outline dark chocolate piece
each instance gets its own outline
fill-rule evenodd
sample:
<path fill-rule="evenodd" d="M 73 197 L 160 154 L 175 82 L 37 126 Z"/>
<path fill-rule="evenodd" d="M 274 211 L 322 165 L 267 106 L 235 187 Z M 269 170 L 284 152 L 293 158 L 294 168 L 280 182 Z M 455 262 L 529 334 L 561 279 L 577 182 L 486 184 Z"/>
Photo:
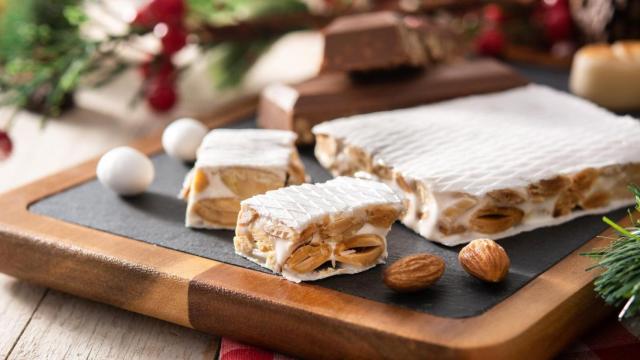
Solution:
<path fill-rule="evenodd" d="M 324 72 L 363 71 L 385 69 L 399 67 L 422 67 L 427 63 L 428 57 L 419 32 L 406 24 L 403 17 L 393 12 L 386 11 L 339 17 L 324 30 L 325 36 L 325 42 L 324 57 L 322 69 Z"/>
<path fill-rule="evenodd" d="M 526 80 L 509 67 L 491 59 L 480 60 L 438 65 L 424 71 L 403 76 L 386 77 L 375 79 L 368 79 L 355 78 L 344 73 L 334 73 L 322 75 L 296 85 L 284 85 L 278 84 L 267 87 L 262 93 L 258 113 L 258 123 L 260 127 L 267 128 L 292 130 L 299 134 L 299 143 L 312 143 L 314 139 L 310 131 L 313 126 L 321 122 L 349 115 L 408 107 L 463 96 L 504 90 L 526 84 Z"/>

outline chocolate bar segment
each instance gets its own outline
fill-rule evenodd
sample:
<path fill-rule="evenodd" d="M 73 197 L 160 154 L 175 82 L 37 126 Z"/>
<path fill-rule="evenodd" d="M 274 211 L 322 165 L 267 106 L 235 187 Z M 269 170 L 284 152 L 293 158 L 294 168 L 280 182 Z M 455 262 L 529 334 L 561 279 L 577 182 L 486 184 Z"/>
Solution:
<path fill-rule="evenodd" d="M 310 131 L 313 126 L 324 121 L 350 115 L 408 107 L 462 96 L 503 90 L 526 84 L 525 80 L 510 68 L 493 60 L 486 59 L 474 61 L 439 65 L 425 71 L 366 81 L 354 81 L 349 75 L 340 73 L 326 74 L 296 85 L 274 84 L 264 89 L 261 95 L 258 114 L 258 125 L 263 128 L 291 130 L 297 133 L 299 143 L 312 143 L 314 138 Z"/>
<path fill-rule="evenodd" d="M 409 27 L 398 13 L 388 11 L 369 13 L 341 17 L 332 22 L 324 31 L 325 39 L 322 72 L 339 72 L 366 71 L 404 67 L 422 67 L 427 63 L 428 57 L 419 32 Z"/>
<path fill-rule="evenodd" d="M 376 181 L 347 177 L 340 177 L 321 184 L 307 184 L 283 188 L 250 198 L 242 202 L 234 243 L 236 253 L 273 271 L 281 274 L 288 280 L 296 282 L 320 279 L 340 274 L 352 274 L 366 270 L 384 262 L 387 256 L 386 236 L 391 226 L 402 213 L 403 207 L 400 196 L 386 185 Z"/>
<path fill-rule="evenodd" d="M 359 171 L 366 171 L 404 194 L 409 209 L 401 222 L 427 239 L 451 246 L 467 242 L 480 237 L 502 238 L 537 228 L 562 223 L 582 215 L 605 212 L 633 203 L 633 197 L 627 189 L 628 184 L 640 183 L 640 143 L 628 140 L 640 137 L 640 125 L 634 118 L 618 116 L 579 98 L 540 85 L 530 85 L 499 93 L 469 97 L 408 109 L 355 116 L 324 123 L 313 128 L 317 138 L 315 151 L 318 161 L 335 175 L 349 175 Z"/>
<path fill-rule="evenodd" d="M 197 160 L 194 167 L 185 180 L 181 197 L 188 200 L 186 216 L 186 226 L 195 228 L 234 229 L 240 207 L 240 201 L 258 194 L 292 184 L 302 184 L 305 180 L 305 171 L 294 144 L 296 135 L 288 131 L 245 129 L 241 130 L 227 129 L 214 129 L 205 137 L 198 151 Z"/>

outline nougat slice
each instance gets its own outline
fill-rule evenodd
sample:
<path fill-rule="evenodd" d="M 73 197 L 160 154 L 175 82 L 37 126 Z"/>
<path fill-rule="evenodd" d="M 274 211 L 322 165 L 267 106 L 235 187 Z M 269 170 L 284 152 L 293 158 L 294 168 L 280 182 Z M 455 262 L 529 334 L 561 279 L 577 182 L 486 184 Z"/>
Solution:
<path fill-rule="evenodd" d="M 640 183 L 640 142 L 632 140 L 640 137 L 640 122 L 630 117 L 616 115 L 574 96 L 539 85 L 530 85 L 493 94 L 472 96 L 414 108 L 361 115 L 327 122 L 313 128 L 316 138 L 316 156 L 320 163 L 335 175 L 350 175 L 358 171 L 365 171 L 375 175 L 382 181 L 403 193 L 408 207 L 403 223 L 427 239 L 451 246 L 468 242 L 480 237 L 502 238 L 533 229 L 562 223 L 582 215 L 607 212 L 633 203 L 634 199 L 626 186 Z"/>
<path fill-rule="evenodd" d="M 386 236 L 391 226 L 401 215 L 404 210 L 400 195 L 386 185 L 376 181 L 349 177 L 339 177 L 324 183 L 286 187 L 247 199 L 242 202 L 234 239 L 236 253 L 295 282 L 316 280 L 340 274 L 351 274 L 364 271 L 384 262 L 387 256 L 387 243 Z"/>
<path fill-rule="evenodd" d="M 187 176 L 180 196 L 188 201 L 186 216 L 186 226 L 196 228 L 225 229 L 234 229 L 241 201 L 252 196 L 289 185 L 304 183 L 306 178 L 305 171 L 295 146 L 296 135 L 289 131 L 249 129 L 214 129 L 205 137 L 198 151 L 195 166 Z"/>

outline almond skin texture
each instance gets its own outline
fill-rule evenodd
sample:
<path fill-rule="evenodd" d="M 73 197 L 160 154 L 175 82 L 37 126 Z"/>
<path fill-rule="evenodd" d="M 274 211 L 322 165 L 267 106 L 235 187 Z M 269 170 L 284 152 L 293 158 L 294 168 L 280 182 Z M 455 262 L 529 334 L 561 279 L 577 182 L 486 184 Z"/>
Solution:
<path fill-rule="evenodd" d="M 476 239 L 465 246 L 458 255 L 458 259 L 462 267 L 471 275 L 481 280 L 488 282 L 500 282 L 507 276 L 510 265 L 510 260 L 504 249 L 494 241 L 489 239 Z"/>
<path fill-rule="evenodd" d="M 404 257 L 398 260 L 385 269 L 383 276 L 384 283 L 390 288 L 398 292 L 415 292 L 426 288 L 436 282 L 442 275 L 445 269 L 445 263 L 443 259 L 437 256 L 426 253 L 421 253 Z"/>

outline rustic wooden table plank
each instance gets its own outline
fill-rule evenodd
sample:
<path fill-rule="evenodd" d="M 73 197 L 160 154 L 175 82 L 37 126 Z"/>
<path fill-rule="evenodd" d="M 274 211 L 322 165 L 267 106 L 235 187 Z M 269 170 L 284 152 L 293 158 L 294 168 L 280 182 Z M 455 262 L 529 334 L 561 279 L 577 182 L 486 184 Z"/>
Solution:
<path fill-rule="evenodd" d="M 45 295 L 46 288 L 19 281 L 4 274 L 0 274 L 0 324 L 0 358 L 6 358 L 18 340 L 23 331 L 27 326 L 35 310 Z"/>
<path fill-rule="evenodd" d="M 129 358 L 144 359 L 194 359 L 213 358 L 218 339 L 212 336 L 165 322 L 98 303 L 50 290 L 34 314 L 29 323 L 7 359 L 125 359 Z"/>

